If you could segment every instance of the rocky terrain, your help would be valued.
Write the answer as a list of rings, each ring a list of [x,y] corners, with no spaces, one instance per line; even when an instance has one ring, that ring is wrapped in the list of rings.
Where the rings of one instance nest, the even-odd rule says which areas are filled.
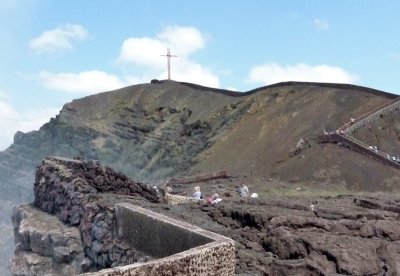
[[[388,199],[376,197],[354,196],[338,196],[321,198],[293,198],[279,197],[275,198],[245,201],[226,199],[219,205],[215,206],[173,207],[167,210],[158,207],[157,210],[227,236],[235,240],[237,249],[236,258],[237,264],[236,271],[237,275],[400,275],[399,210],[399,198]],[[317,216],[310,210],[309,205],[318,201],[316,209]]]
[[[116,238],[113,205],[118,202],[129,202],[136,204],[232,238],[236,246],[236,275],[400,275],[400,197],[347,196],[250,198],[242,199],[230,191],[236,179],[212,180],[201,184],[206,195],[217,192],[224,196],[222,202],[212,205],[204,203],[191,203],[183,205],[167,205],[152,188],[136,182],[93,161],[68,160],[51,158],[44,160],[37,172],[35,183],[35,199],[33,205],[23,205],[15,209],[13,217],[17,243],[17,251],[12,263],[12,271],[17,275],[40,275],[46,274],[68,275],[147,260],[152,258],[125,246]],[[187,194],[192,191],[191,184],[180,188]],[[309,207],[315,205],[314,211]]]
[[[320,144],[317,139],[324,129],[333,130],[347,122],[352,117],[357,117],[393,99],[396,95],[354,85],[290,82],[264,87],[243,93],[214,89],[191,84],[171,81],[152,81],[152,83],[132,86],[75,100],[65,105],[58,116],[52,119],[37,131],[26,133],[16,133],[13,144],[0,154],[0,204],[1,243],[5,245],[0,248],[0,273],[5,275],[7,259],[12,255],[10,213],[14,204],[33,201],[33,186],[36,166],[47,156],[76,157],[99,160],[104,164],[140,182],[158,185],[170,177],[225,171],[230,175],[246,182],[263,197],[280,196],[307,196],[368,193],[391,194],[399,192],[400,171],[351,150],[332,144]],[[354,135],[359,139],[377,146],[395,155],[400,153],[398,112],[384,117],[365,128],[357,130]],[[297,148],[301,138],[306,142]]]
[[[13,218],[15,241],[17,245],[16,252],[11,265],[11,272],[16,275],[72,275],[135,262],[146,256],[129,248],[118,240],[116,231],[114,205],[120,202],[129,202],[137,205],[139,201],[154,202],[160,202],[159,196],[155,190],[141,183],[137,183],[132,180],[108,167],[101,166],[98,162],[86,162],[75,160],[47,158],[37,170],[34,188],[34,200],[33,205],[22,205],[14,209]]]

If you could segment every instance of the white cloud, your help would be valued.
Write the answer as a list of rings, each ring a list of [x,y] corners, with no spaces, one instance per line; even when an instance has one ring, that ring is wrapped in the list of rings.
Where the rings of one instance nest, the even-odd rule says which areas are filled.
[[[164,41],[165,44],[171,48],[173,48],[176,53],[182,56],[187,56],[201,49],[205,46],[205,39],[203,35],[200,31],[193,27],[185,27],[179,26],[173,25],[175,26],[168,26],[160,33],[157,36],[160,41]]]
[[[171,73],[172,79],[181,81],[186,82],[195,83],[211,87],[219,88],[220,86],[219,82],[219,78],[201,65],[183,57],[178,61],[174,62],[174,66]],[[167,79],[167,70],[159,74],[159,79]]]
[[[101,71],[92,70],[94,71],[86,71],[78,73],[53,73],[45,71],[40,72],[38,76],[47,88],[65,92],[83,94],[87,95],[117,89],[129,84],[118,77]]]
[[[354,83],[358,80],[356,76],[347,72],[343,68],[325,65],[312,66],[301,63],[291,66],[285,66],[275,63],[270,63],[262,65],[256,66],[252,68],[249,74],[248,80],[255,83],[259,83],[266,85],[286,81],[301,81],[318,82],[341,83]]]
[[[166,48],[171,48],[171,54],[186,58],[191,54],[201,49],[205,46],[205,40],[200,31],[192,27],[182,27],[174,25],[175,26],[168,26],[160,33],[156,35],[156,38],[143,37],[139,38],[130,38],[125,40],[122,45],[118,61],[122,63],[132,63],[142,65],[159,67],[164,66],[165,62],[159,55],[166,54]]]
[[[6,101],[0,99],[0,151],[5,149],[10,146],[13,141],[14,134],[18,131],[26,132],[39,129],[43,124],[47,122],[59,112],[59,108],[49,108],[37,110],[26,110],[19,112]]]
[[[167,78],[166,58],[160,55],[166,54],[166,48],[171,48],[171,54],[179,56],[171,60],[171,74],[173,80],[191,82],[213,87],[220,87],[218,75],[213,74],[211,70],[191,59],[190,55],[201,49],[205,46],[205,39],[202,33],[195,28],[191,27],[174,26],[166,26],[163,31],[157,34],[155,38],[145,37],[140,38],[136,37],[126,39],[122,44],[117,63],[124,66],[124,70],[125,74],[122,78],[118,76],[95,70],[76,73],[64,72],[58,73],[42,71],[34,77],[39,80],[45,87],[49,89],[72,93],[78,93],[86,95],[117,89],[132,84],[147,82],[151,79],[156,78],[163,79]],[[136,72],[140,72],[140,74],[132,74],[130,65],[133,65]]]
[[[118,60],[121,63],[129,64],[130,63],[145,66],[151,67],[162,68],[165,63],[164,59],[159,55],[163,54],[166,50],[167,46],[162,42],[151,38],[144,37],[142,38],[129,38],[123,42]]]
[[[83,26],[76,24],[66,24],[65,26],[59,27],[55,29],[46,31],[39,36],[30,41],[30,48],[39,53],[54,53],[58,51],[65,50],[69,50],[73,48],[73,42],[77,41],[81,41],[85,40],[88,36],[88,32]]]
[[[158,76],[161,78],[167,78],[166,59],[167,58],[160,56],[166,54],[166,49],[170,47],[172,55],[176,55],[179,57],[171,59],[171,74],[173,80],[198,83],[206,86],[219,87],[219,79],[217,75],[213,74],[211,70],[192,60],[190,56],[199,50],[205,47],[206,40],[203,34],[197,28],[177,26],[166,26],[155,38],[147,37],[135,37],[127,39],[123,42],[119,56],[117,60],[119,64],[126,65],[132,65],[140,68],[144,68],[148,71],[146,75]],[[142,79],[145,77],[141,76],[136,78]]]
[[[327,21],[325,20],[316,18],[315,20],[314,18],[314,25],[318,31],[325,31],[329,30],[329,26],[330,27]]]

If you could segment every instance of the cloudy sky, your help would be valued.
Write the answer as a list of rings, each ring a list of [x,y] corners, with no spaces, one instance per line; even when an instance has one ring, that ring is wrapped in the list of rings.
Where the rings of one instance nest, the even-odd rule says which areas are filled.
[[[351,83],[400,94],[400,15],[400,2],[395,0],[379,1],[375,0],[353,1],[342,0],[332,1],[289,1],[247,0],[227,1],[195,0],[191,1],[177,0],[162,1],[116,0],[67,1],[55,0],[0,0],[0,151],[12,144],[13,134],[18,130],[25,132],[37,129],[56,115],[65,103],[84,96],[133,84],[149,82],[152,78],[165,79],[167,75],[166,68],[166,59],[159,55],[165,54],[168,46],[177,57],[172,59],[172,78],[176,80],[197,83],[208,86],[243,91],[282,81],[307,81]]]

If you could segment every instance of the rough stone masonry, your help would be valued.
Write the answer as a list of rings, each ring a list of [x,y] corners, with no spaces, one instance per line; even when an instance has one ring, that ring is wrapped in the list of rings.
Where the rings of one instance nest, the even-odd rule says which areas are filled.
[[[161,199],[157,191],[142,183],[138,183],[97,162],[56,158],[52,157],[44,159],[37,170],[34,188],[35,199],[33,205],[21,205],[14,209],[13,218],[16,245],[15,255],[11,263],[11,270],[14,275],[37,275],[41,274],[72,275],[88,272],[95,273],[89,275],[170,275],[171,271],[176,275],[212,275],[204,271],[211,271],[223,275],[232,275],[235,267],[234,248],[234,241],[215,234],[203,232],[200,228],[188,225],[183,226],[174,220],[174,224],[168,223],[169,217],[152,215],[151,221],[156,230],[148,239],[158,236],[160,242],[168,240],[164,234],[180,233],[180,237],[185,234],[189,237],[186,245],[171,251],[165,250],[161,255],[143,246],[133,244],[121,234],[124,217],[128,217],[129,212],[121,216],[120,208],[118,203],[129,203],[135,205],[157,204]],[[158,243],[156,247],[165,248],[165,243]],[[144,233],[135,233],[142,238]],[[129,273],[124,268],[127,264],[129,268]],[[177,229],[174,225],[181,225]],[[212,261],[218,257],[219,261]],[[205,268],[212,265],[212,269]],[[107,268],[104,272],[97,272]],[[164,259],[161,263],[158,258]],[[120,214],[118,220],[116,214]],[[156,222],[161,219],[162,223]]]

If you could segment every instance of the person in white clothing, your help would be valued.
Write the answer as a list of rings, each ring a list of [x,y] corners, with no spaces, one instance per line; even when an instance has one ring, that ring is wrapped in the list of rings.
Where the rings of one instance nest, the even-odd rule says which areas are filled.
[[[249,197],[249,190],[247,186],[242,182],[240,186],[239,191],[240,197]]]
[[[202,194],[201,193],[200,188],[201,187],[197,186],[195,187],[195,191],[192,196],[194,199],[199,200],[202,198]]]

